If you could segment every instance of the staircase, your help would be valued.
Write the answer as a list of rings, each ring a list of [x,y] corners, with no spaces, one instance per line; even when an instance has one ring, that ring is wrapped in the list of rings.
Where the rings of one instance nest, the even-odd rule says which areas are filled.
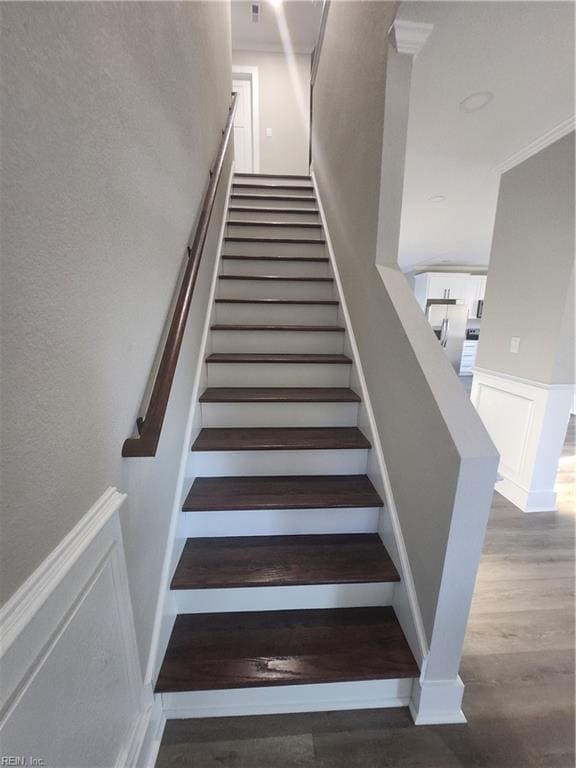
[[[405,705],[419,671],[392,607],[395,587],[401,578],[377,531],[383,502],[366,474],[371,441],[357,426],[361,398],[354,384],[354,364],[314,191],[310,177],[238,175],[234,176],[205,366],[206,385],[200,397],[201,428],[190,453],[188,476],[193,479],[182,508],[179,558],[171,583],[171,598],[177,614],[156,685],[168,718]]]

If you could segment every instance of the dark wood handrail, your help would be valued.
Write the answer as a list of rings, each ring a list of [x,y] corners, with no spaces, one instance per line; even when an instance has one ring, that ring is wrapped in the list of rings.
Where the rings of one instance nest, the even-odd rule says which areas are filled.
[[[188,259],[154,384],[144,419],[138,420],[139,436],[126,439],[122,448],[122,457],[150,457],[155,456],[160,437],[188,317],[190,307],[207,233],[232,129],[237,99],[237,94],[233,93],[227,121],[215,160],[210,172],[210,180],[202,202],[201,212],[192,243],[188,248]]]

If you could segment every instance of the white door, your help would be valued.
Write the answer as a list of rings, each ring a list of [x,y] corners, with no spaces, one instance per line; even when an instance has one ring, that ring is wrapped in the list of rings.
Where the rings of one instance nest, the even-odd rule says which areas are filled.
[[[239,76],[233,80],[233,90],[238,93],[238,102],[235,114],[234,123],[235,171],[241,173],[250,173],[254,171],[253,160],[253,148],[252,143],[253,139],[252,120],[252,82],[249,76],[245,78]]]

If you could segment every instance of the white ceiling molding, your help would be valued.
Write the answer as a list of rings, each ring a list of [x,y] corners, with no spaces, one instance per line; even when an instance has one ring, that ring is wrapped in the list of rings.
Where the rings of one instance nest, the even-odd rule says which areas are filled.
[[[233,51],[251,51],[269,53],[275,53],[286,54],[286,50],[282,44],[266,43],[234,42]],[[293,45],[290,50],[290,53],[311,55],[314,47],[313,45]]]
[[[504,173],[537,153],[569,133],[576,129],[576,116],[571,116],[543,134],[534,139],[519,150],[512,154],[496,165],[494,166],[494,170],[500,174]]]
[[[389,35],[394,46],[398,52],[411,55],[416,57],[426,42],[433,29],[433,24],[396,19],[390,28]]]

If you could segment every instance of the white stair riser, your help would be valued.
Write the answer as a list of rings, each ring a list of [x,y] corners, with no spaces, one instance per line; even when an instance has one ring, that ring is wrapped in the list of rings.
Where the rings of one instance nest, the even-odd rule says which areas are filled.
[[[235,225],[228,222],[226,226],[226,236],[274,237],[289,238],[307,238],[322,239],[324,236],[320,227],[301,227],[297,226],[298,222],[297,218],[294,224],[291,223],[289,227],[268,225],[270,226],[252,225]],[[234,219],[234,215],[230,215],[229,220]]]
[[[237,205],[245,207],[297,208],[306,208],[317,209],[317,204],[316,200],[275,200],[263,196],[258,198],[240,198],[232,197],[230,201],[231,206]],[[255,194],[262,195],[262,190],[255,190]],[[245,191],[252,193],[251,189]]]
[[[213,511],[182,513],[183,519],[181,529],[183,538],[236,536],[281,535],[364,533],[376,533],[378,529],[380,508],[327,508],[325,509],[301,509]]]
[[[381,583],[338,584],[265,587],[172,590],[172,594],[178,614],[253,611],[312,609],[323,609],[357,607],[388,606],[392,604],[394,593],[394,582]]]
[[[367,465],[367,449],[334,449],[332,450],[301,450],[223,451],[191,452],[188,459],[188,475],[199,477],[259,476],[264,475],[332,475],[365,474]]]
[[[296,281],[284,280],[225,280],[219,279],[217,288],[218,298],[237,298],[246,299],[269,298],[304,300],[331,300],[335,298],[335,291],[333,282]]]
[[[301,221],[317,223],[321,221],[319,215],[312,207],[307,206],[300,209],[292,207],[296,212],[284,212],[279,206],[277,211],[263,211],[256,208],[252,211],[246,211],[228,210],[228,219],[232,220],[253,221],[276,221],[297,222]],[[237,207],[248,207],[243,204]],[[268,205],[263,205],[262,208],[268,208]],[[298,212],[305,209],[305,213]]]
[[[246,275],[260,275],[265,274],[294,277],[330,277],[331,275],[328,263],[309,260],[295,261],[267,260],[251,259],[246,261],[233,259],[222,259],[221,274]]]
[[[201,404],[202,424],[205,427],[290,427],[356,426],[358,417],[358,404],[354,403],[205,403]]]
[[[351,365],[313,364],[304,364],[294,363],[282,364],[260,363],[219,363],[207,365],[208,377],[208,386],[219,387],[254,387],[258,386],[267,387],[288,387],[292,386],[311,387],[349,387]]]
[[[410,678],[397,679],[280,686],[254,688],[183,692],[162,694],[163,711],[167,719],[175,719],[284,713],[384,708],[407,706],[410,699],[414,679]]]
[[[215,308],[215,323],[230,324],[260,324],[281,325],[290,324],[313,325],[333,325],[338,323],[338,305],[284,304],[252,304],[216,303]]]
[[[233,193],[241,193],[254,192],[258,194],[285,195],[299,195],[314,196],[314,190],[311,183],[285,180],[275,180],[269,184],[260,180],[256,181],[234,180],[232,189]]]
[[[276,256],[321,257],[327,256],[327,251],[325,245],[320,243],[272,243],[264,242],[225,241],[223,252],[227,254],[255,256],[261,255]]]
[[[211,331],[211,349],[215,352],[236,352],[240,350],[244,352],[283,353],[330,353],[339,354],[343,352],[344,340],[344,334],[340,332],[272,331]]]

